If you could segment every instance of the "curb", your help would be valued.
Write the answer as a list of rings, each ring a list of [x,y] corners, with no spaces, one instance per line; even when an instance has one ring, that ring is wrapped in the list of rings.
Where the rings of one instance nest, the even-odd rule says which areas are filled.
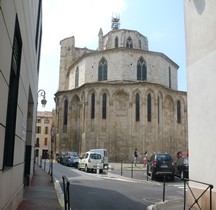
[[[58,200],[59,203],[62,208],[64,209],[65,205],[64,207],[64,194],[61,188],[59,181],[55,178],[54,179],[54,185]]]

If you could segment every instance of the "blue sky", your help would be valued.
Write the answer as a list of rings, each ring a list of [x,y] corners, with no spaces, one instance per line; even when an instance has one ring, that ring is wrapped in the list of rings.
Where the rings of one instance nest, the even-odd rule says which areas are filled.
[[[120,28],[135,30],[139,32],[148,38],[149,46],[149,50],[163,53],[179,65],[178,76],[178,90],[187,91],[186,72],[185,40],[184,23],[184,0],[178,0],[105,0],[45,0],[43,3],[43,32],[41,54],[39,82],[38,89],[42,89],[46,91],[47,104],[44,109],[38,102],[38,111],[50,111],[55,108],[54,95],[58,91],[58,87],[60,52],[60,41],[65,38],[71,36],[75,36],[75,47],[86,47],[95,50],[98,46],[98,32],[101,27],[105,36],[111,29],[111,21],[112,15],[116,13],[120,15]],[[39,101],[43,98],[39,97]]]

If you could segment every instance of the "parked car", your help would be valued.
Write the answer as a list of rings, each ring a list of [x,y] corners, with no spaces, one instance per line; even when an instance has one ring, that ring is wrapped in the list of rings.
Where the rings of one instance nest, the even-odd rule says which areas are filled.
[[[156,180],[154,179],[158,176],[163,176],[165,175],[170,177],[173,182],[175,175],[174,176],[175,169],[174,163],[173,159],[170,154],[165,153],[161,153],[159,154],[153,154],[150,159],[147,163],[147,171],[148,175],[150,175],[152,180]]]
[[[101,154],[94,152],[89,151],[82,155],[82,156],[79,160],[78,168],[79,170],[83,169],[87,172],[92,171],[96,171],[98,166],[98,168],[100,173],[104,172],[103,171],[103,160]]]
[[[69,151],[71,152],[66,152],[64,156],[62,158],[62,163],[63,165],[76,167],[78,166],[79,158],[78,153],[74,151]]]
[[[103,165],[104,169],[106,166],[108,169],[108,153],[107,149],[92,149],[89,151],[94,152],[101,154],[103,161]]]
[[[175,175],[181,178],[188,178],[189,176],[188,177],[189,171],[189,161],[188,157],[182,157],[178,159],[177,160],[175,164]]]
[[[61,164],[62,164],[62,160],[65,155],[65,152],[60,152],[57,158],[57,162]]]

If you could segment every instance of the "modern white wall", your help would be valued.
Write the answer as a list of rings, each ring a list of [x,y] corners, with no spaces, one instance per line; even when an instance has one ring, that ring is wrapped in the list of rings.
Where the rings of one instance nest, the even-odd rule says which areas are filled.
[[[215,150],[216,146],[216,131],[215,127],[216,123],[216,88],[215,84],[216,78],[216,18],[216,1],[214,0],[191,1],[187,0],[185,3],[185,18],[186,40],[187,71],[188,89],[188,131],[190,166],[189,173],[191,179],[211,184],[216,187],[216,181],[215,177],[216,173],[216,165],[214,162],[216,158],[216,154]],[[209,193],[206,193],[200,200],[202,209],[209,209]],[[201,193],[204,186],[199,185],[193,182],[189,183],[193,187],[196,194]],[[216,189],[213,187],[213,209],[216,209],[216,201],[215,196]],[[188,193],[189,200],[192,202],[191,196]]]

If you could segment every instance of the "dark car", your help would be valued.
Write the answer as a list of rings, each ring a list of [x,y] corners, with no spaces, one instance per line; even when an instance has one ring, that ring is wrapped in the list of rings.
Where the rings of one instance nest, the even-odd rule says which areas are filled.
[[[182,157],[178,159],[177,160],[175,164],[175,175],[181,178],[186,178],[190,177],[188,176],[189,172],[188,174],[189,168],[189,159],[186,157]]]
[[[61,164],[62,164],[63,158],[65,155],[65,153],[64,152],[60,152],[57,158],[57,162]]]
[[[165,153],[161,153],[159,154],[153,154],[150,159],[147,163],[147,171],[148,175],[150,175],[152,180],[156,180],[154,179],[159,176],[163,176],[166,175],[166,177],[169,176],[173,182],[175,176],[174,174],[175,168],[173,159],[170,154]]]
[[[62,159],[62,163],[63,165],[76,167],[78,166],[79,158],[78,153],[74,151],[69,151],[71,152],[65,152],[65,154]]]

